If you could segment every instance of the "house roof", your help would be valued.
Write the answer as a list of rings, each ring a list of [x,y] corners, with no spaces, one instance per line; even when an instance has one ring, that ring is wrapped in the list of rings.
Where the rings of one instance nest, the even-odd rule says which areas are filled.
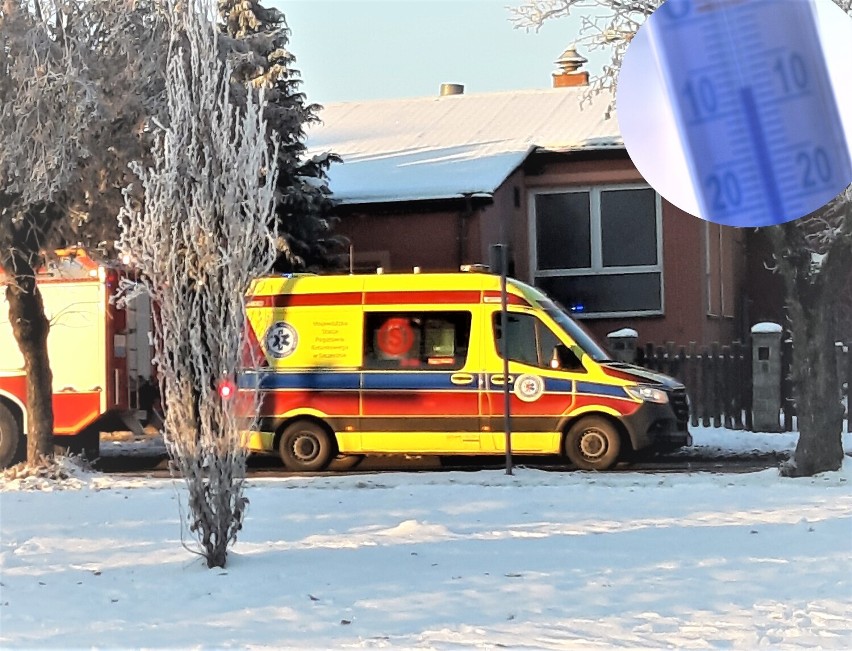
[[[348,204],[437,199],[493,193],[533,150],[562,151],[620,149],[624,146],[614,114],[609,120],[605,116],[612,97],[608,94],[600,94],[587,101],[588,87],[577,87],[385,100],[330,103],[320,113],[321,123],[309,127],[307,142],[309,156],[331,151],[341,156],[344,164],[333,164],[329,172],[329,185],[336,200]]]

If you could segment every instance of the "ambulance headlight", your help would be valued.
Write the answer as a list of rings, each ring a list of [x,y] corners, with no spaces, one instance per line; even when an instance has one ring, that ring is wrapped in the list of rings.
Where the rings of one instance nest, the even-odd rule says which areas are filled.
[[[633,397],[640,400],[660,404],[666,404],[670,401],[666,392],[652,386],[642,385],[624,387],[626,388],[624,389]]]

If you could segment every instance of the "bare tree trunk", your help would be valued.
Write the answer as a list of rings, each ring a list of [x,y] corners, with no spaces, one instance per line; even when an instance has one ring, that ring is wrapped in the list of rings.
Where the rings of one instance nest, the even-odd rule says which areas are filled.
[[[785,474],[789,476],[810,476],[820,472],[840,469],[843,453],[841,437],[844,413],[840,398],[840,392],[831,316],[823,306],[813,305],[811,318],[790,319],[793,338],[793,378],[798,419],[799,437],[792,464],[785,465]],[[803,304],[798,309],[808,310]]]
[[[51,456],[53,448],[52,374],[49,363],[47,344],[49,323],[44,313],[43,301],[35,281],[35,273],[26,261],[18,258],[13,280],[6,288],[6,296],[9,306],[9,317],[13,332],[25,362],[28,430],[27,435],[27,462],[31,465],[37,464],[42,456]]]
[[[852,263],[852,252],[848,246],[837,245],[824,257],[814,257],[801,224],[789,223],[768,229],[775,251],[784,251],[788,254],[777,260],[778,269],[784,279],[789,320],[793,343],[792,375],[798,420],[799,438],[793,459],[782,468],[783,475],[792,476],[810,476],[817,473],[839,469],[843,461],[842,432],[844,410],[840,400],[840,383],[837,371],[834,328],[843,295],[845,272]]]

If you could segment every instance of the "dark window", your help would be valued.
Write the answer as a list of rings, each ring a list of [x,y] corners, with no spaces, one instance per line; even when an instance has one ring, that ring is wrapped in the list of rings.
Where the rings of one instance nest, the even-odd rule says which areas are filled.
[[[467,358],[470,338],[471,312],[397,312],[368,312],[365,317],[365,345],[364,364],[366,368],[404,369],[425,370],[458,369],[463,367]]]
[[[653,191],[645,189],[601,191],[600,195],[600,210],[602,261],[603,267],[618,267],[648,265],[655,265],[657,261],[656,222],[656,197]]]
[[[660,272],[652,273],[620,274],[577,276],[555,276],[538,278],[538,284],[549,296],[565,306],[567,310],[576,315],[587,313],[637,312],[659,310],[661,305]]]
[[[662,264],[658,253],[661,241],[657,195],[652,188],[604,188],[585,190],[568,190],[564,192],[536,194],[534,203],[535,251],[535,283],[575,315],[590,314],[661,313],[663,308],[662,287]]]
[[[554,351],[561,342],[555,334],[535,316],[527,314],[511,313],[507,315],[508,343],[508,356],[510,360],[541,368],[552,368],[551,362],[554,356]],[[494,338],[498,355],[502,356],[502,338],[501,315],[499,312],[493,315]]]
[[[535,196],[537,260],[539,269],[553,269],[586,268],[591,265],[591,230],[589,194],[585,192],[568,193],[540,194]]]

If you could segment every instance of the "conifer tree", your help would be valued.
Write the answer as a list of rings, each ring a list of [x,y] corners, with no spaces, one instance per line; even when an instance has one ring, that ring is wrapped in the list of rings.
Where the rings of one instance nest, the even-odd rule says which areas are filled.
[[[321,106],[309,103],[299,88],[301,84],[300,72],[294,68],[295,56],[288,50],[289,32],[284,15],[275,8],[266,8],[257,0],[218,0],[222,30],[234,41],[228,45],[234,79],[255,87],[264,87],[267,103],[265,116],[270,134],[274,133],[279,139],[276,213],[277,229],[280,234],[279,253],[275,269],[280,272],[339,267],[343,261],[344,238],[333,234],[334,219],[330,214],[333,204],[327,184],[326,173],[331,163],[339,159],[331,154],[306,158],[305,129],[307,124],[317,121]]]

